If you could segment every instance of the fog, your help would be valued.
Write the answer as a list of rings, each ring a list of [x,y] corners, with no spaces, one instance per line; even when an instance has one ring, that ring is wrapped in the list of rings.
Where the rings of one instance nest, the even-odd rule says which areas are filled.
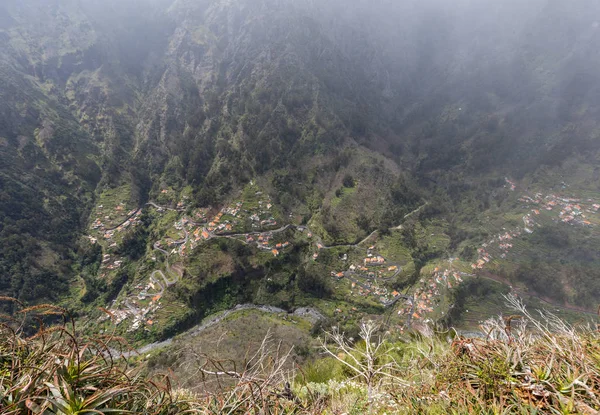
[[[162,199],[173,212],[185,193],[197,208],[220,208],[251,181],[260,179],[286,217],[316,222],[332,244],[354,242],[378,229],[388,232],[427,200],[429,218],[445,218],[457,248],[465,237],[460,226],[470,227],[473,218],[503,203],[497,191],[511,181],[542,182],[547,175],[555,177],[545,192],[561,191],[572,175],[586,192],[600,192],[600,1],[591,0],[0,0],[0,249],[0,294],[9,289],[15,297],[41,298],[54,280],[71,276],[77,240],[88,231],[89,219],[105,189],[121,189],[125,211]],[[153,246],[146,233],[133,241],[135,257]],[[422,263],[442,255],[414,245],[415,254]],[[57,264],[48,275],[37,257]],[[8,275],[22,268],[22,282]],[[57,255],[45,255],[46,242]],[[477,228],[468,237],[484,238]]]
[[[589,0],[562,1],[546,0],[460,0],[456,1],[428,0],[118,0],[6,0],[0,7],[0,50],[6,64],[22,65],[26,74],[66,82],[72,74],[87,70],[113,71],[109,77],[116,84],[134,85],[123,77],[132,77],[148,92],[159,84],[178,95],[174,73],[190,75],[203,97],[210,90],[223,96],[248,82],[274,87],[275,78],[288,85],[301,84],[304,90],[319,88],[327,95],[333,111],[347,124],[361,118],[356,130],[360,136],[379,127],[378,136],[388,135],[392,142],[417,140],[420,146],[452,139],[453,135],[471,135],[472,131],[444,133],[425,125],[440,125],[460,108],[463,128],[490,122],[502,126],[502,135],[516,135],[533,150],[544,135],[543,148],[556,148],[570,139],[559,131],[574,122],[581,131],[578,136],[588,143],[595,141],[595,120],[600,113],[600,2]]]

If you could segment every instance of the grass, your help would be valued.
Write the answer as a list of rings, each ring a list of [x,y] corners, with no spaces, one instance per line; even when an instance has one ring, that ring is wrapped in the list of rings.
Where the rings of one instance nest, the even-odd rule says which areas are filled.
[[[204,384],[197,366],[200,362],[196,360],[196,353],[202,353],[217,359],[243,365],[248,356],[259,348],[263,340],[268,333],[277,341],[281,341],[284,349],[295,348],[293,355],[295,361],[299,362],[304,359],[299,353],[310,347],[313,341],[309,335],[310,323],[298,317],[290,317],[254,310],[242,310],[233,313],[224,318],[219,324],[209,327],[197,334],[180,336],[167,348],[153,356],[145,363],[152,373],[160,373],[170,369],[175,369],[177,376],[181,381],[180,385],[198,392]],[[289,361],[288,367],[293,368],[293,362]]]
[[[399,231],[394,231],[390,234],[380,238],[375,245],[377,252],[389,261],[396,262],[404,266],[412,262],[412,259],[410,251],[404,244]],[[371,245],[367,241],[364,245],[365,248]]]
[[[16,315],[25,322],[58,316],[69,322],[41,328],[31,337],[21,329],[22,321],[4,317],[0,327],[0,405],[4,414],[47,413],[72,414],[122,412],[157,414],[193,413],[198,414],[232,413],[315,414],[367,413],[372,414],[595,414],[600,408],[600,333],[591,325],[572,326],[550,312],[531,313],[516,297],[505,297],[505,306],[514,313],[508,318],[487,320],[479,326],[486,337],[472,338],[459,336],[452,332],[398,334],[372,322],[370,335],[361,330],[358,341],[352,342],[336,331],[325,335],[318,349],[333,352],[323,359],[315,348],[316,344],[307,333],[309,325],[297,318],[288,319],[254,310],[239,311],[195,336],[179,336],[169,348],[125,361],[117,359],[120,349],[128,347],[121,340],[109,334],[101,337],[85,336],[85,328],[72,324],[65,310],[49,305],[20,310]],[[172,370],[170,378],[159,375],[163,368]]]
[[[440,221],[435,221],[428,223],[426,227],[420,226],[416,226],[415,232],[417,239],[424,241],[425,244],[435,251],[446,252],[450,244],[450,238],[445,233],[445,224]]]
[[[22,308],[17,301],[0,297],[0,301],[11,301],[19,310],[15,318],[3,318],[0,327],[0,411],[6,415],[29,414],[62,414],[66,415],[117,412],[121,413],[176,414],[191,408],[175,395],[168,378],[160,376],[153,379],[140,376],[140,370],[133,369],[123,362],[119,362],[117,350],[127,350],[126,342],[113,335],[90,337],[72,322],[66,310],[50,305]],[[58,318],[65,322],[47,328],[42,324],[33,336],[28,336],[21,326],[32,319],[41,321]]]
[[[357,187],[342,187],[338,190],[340,191],[339,196],[336,194],[331,200],[331,206],[335,208],[336,207],[342,202],[344,198],[349,197],[356,193],[357,189]]]
[[[596,354],[599,350],[598,333],[587,326],[574,328],[551,314],[542,312],[536,319],[518,300],[510,299],[509,308],[519,315],[508,320],[489,320],[481,326],[489,336],[485,339],[455,337],[451,342],[446,336],[425,337],[418,335],[398,341],[389,340],[395,351],[395,363],[403,376],[391,382],[380,381],[371,402],[365,399],[365,384],[349,379],[348,374],[341,379],[326,375],[339,371],[339,363],[317,361],[306,368],[304,377],[298,382],[307,388],[298,387],[301,395],[315,403],[314,397],[326,402],[321,413],[353,413],[360,409],[369,413],[472,414],[553,413],[594,413],[598,410],[599,374]]]
[[[121,220],[126,218],[128,211],[137,206],[133,206],[129,204],[131,193],[131,189],[129,183],[118,187],[105,189],[100,194],[96,203],[97,206],[102,205],[103,207],[101,210],[95,209],[96,213],[92,215],[92,218],[97,217],[104,221],[104,216],[108,215],[112,216],[110,222],[104,222],[108,225],[111,226]],[[120,203],[124,204],[123,210],[120,212],[116,212],[115,209]]]

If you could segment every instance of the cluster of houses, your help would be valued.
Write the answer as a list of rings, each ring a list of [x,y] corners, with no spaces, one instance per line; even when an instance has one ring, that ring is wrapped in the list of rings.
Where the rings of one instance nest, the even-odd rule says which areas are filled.
[[[436,268],[433,275],[434,287],[439,286],[445,286],[449,289],[452,289],[454,283],[454,286],[463,282],[462,277],[469,275],[463,272],[452,271],[447,269],[442,271],[438,268]]]
[[[254,214],[249,217],[252,222],[252,228],[265,227],[276,226],[277,222],[271,214],[272,203],[269,197],[266,201],[260,200],[258,201],[260,212]]]
[[[146,305],[142,304],[134,299],[130,300],[125,300],[125,307],[116,310],[114,307],[116,300],[113,300],[113,308],[109,311],[108,315],[104,315],[99,318],[99,321],[104,321],[110,318],[117,327],[126,321],[131,320],[126,332],[132,332],[137,330],[141,327],[147,329],[155,323],[153,319],[157,311],[162,308],[162,303],[160,300],[160,295],[155,295],[150,301],[146,301]]]
[[[101,269],[112,270],[119,269],[124,261],[121,259],[117,259],[112,256],[109,254],[104,254],[102,260]]]
[[[370,257],[364,258],[363,262],[365,266],[370,265],[382,265],[385,263],[385,259],[381,256],[376,256],[369,258]]]
[[[413,294],[413,299],[405,303],[404,307],[400,308],[398,312],[399,315],[409,317],[413,320],[417,320],[424,319],[425,315],[434,311],[435,306],[439,304],[442,293],[441,289],[451,289],[463,282],[463,277],[469,275],[465,273],[453,271],[452,270],[435,268],[430,280],[420,279],[420,285]]]
[[[224,207],[214,216],[208,220],[208,209],[198,209],[191,215],[194,221],[184,217],[173,225],[177,230],[190,231],[191,236],[184,241],[174,241],[168,239],[165,241],[168,247],[172,249],[171,253],[186,256],[202,241],[208,240],[215,236],[232,234],[237,226],[246,218],[250,221],[252,228],[256,228],[276,225],[277,223],[270,213],[272,206],[269,198],[257,201],[261,210],[255,211],[244,209],[244,201],[238,201],[233,205]],[[256,241],[259,248],[267,250],[274,250],[279,248],[272,247],[267,243],[270,236],[264,235],[261,239]],[[246,243],[255,242],[255,238],[248,233]],[[286,242],[284,248],[288,246],[290,242]]]
[[[383,278],[397,275],[401,270],[398,265],[392,265],[386,266],[386,260],[382,256],[375,253],[375,246],[370,246],[367,251],[367,256],[363,259],[362,264],[350,264],[347,271],[331,271],[330,276],[339,280],[347,277],[351,284],[351,289],[350,294],[354,296],[368,297],[373,296],[383,304],[389,304],[399,293],[395,291],[391,292],[386,288],[378,284],[386,279]],[[340,260],[344,262],[348,260],[347,254],[340,255]]]
[[[243,205],[248,204],[244,201],[237,201],[234,205],[223,207],[217,215],[208,224],[207,230],[209,233],[222,234],[231,233],[237,225],[243,225],[244,230],[248,223],[252,229],[264,227],[276,226],[277,222],[272,214],[272,209],[273,205],[269,196],[264,196],[262,192],[259,191],[254,194],[259,197],[258,204],[258,209],[249,208],[245,209]]]
[[[116,236],[131,227],[137,226],[140,222],[141,209],[133,209],[126,214],[125,219],[121,224],[114,228],[108,228],[100,217],[95,219],[91,227],[92,231],[96,231],[98,234],[86,236],[92,244],[97,244],[99,239],[101,239],[108,244],[106,248],[111,249],[118,247],[117,246]],[[109,264],[105,254],[102,264],[110,269],[118,268],[121,264]],[[116,211],[123,210],[123,204],[119,204],[115,209]],[[99,205],[97,209],[100,213],[103,206]],[[110,220],[111,216],[107,215],[105,219]]]
[[[209,233],[221,234],[232,231],[235,224],[237,224],[237,220],[232,222],[226,219],[223,219],[224,213],[222,209],[220,212],[216,214],[214,218],[208,223],[204,229]]]
[[[265,197],[258,201],[259,209],[244,209],[244,201],[239,201],[232,205],[223,207],[211,220],[207,220],[207,212],[205,209],[195,212],[194,217],[201,223],[194,223],[202,227],[193,231],[194,239],[197,242],[210,239],[212,235],[225,235],[233,233],[241,225],[245,225],[244,221],[248,220],[252,229],[267,227],[277,225],[277,221],[274,218],[271,213],[272,204],[269,197]],[[256,192],[260,197],[263,192]],[[242,226],[243,230],[247,227]]]
[[[367,250],[367,255],[363,260],[363,264],[365,267],[368,266],[379,266],[384,265],[386,261],[385,260],[382,256],[375,254],[374,249],[375,251],[375,246],[370,246]]]
[[[96,209],[96,218],[92,224],[91,229],[101,234],[106,239],[110,239],[117,232],[123,231],[129,227],[138,223],[141,213],[141,209],[133,209],[129,212],[125,212],[125,203],[119,203],[111,212],[105,212],[105,209],[103,205],[98,205]],[[121,223],[117,226],[114,226],[119,223]]]
[[[494,256],[492,255],[498,255],[500,258],[505,259],[507,255],[513,247],[512,241],[522,235],[522,231],[518,228],[512,231],[508,231],[504,230],[499,234],[494,237],[487,242],[483,243],[481,247],[477,249],[478,255],[478,260],[474,263],[470,265],[473,270],[480,270],[493,260]],[[524,229],[527,231],[528,227]]]
[[[492,261],[495,255],[504,260],[513,246],[512,240],[521,236],[523,232],[529,234],[533,233],[536,228],[540,226],[538,218],[542,216],[542,211],[551,212],[558,212],[558,217],[552,220],[575,225],[579,225],[591,227],[594,224],[589,220],[590,216],[600,211],[600,205],[590,198],[585,201],[581,199],[562,197],[554,194],[546,195],[539,192],[532,196],[526,195],[521,196],[518,200],[524,204],[523,207],[530,210],[522,217],[524,225],[523,229],[517,228],[512,231],[504,231],[487,242],[483,244],[478,250],[478,258],[476,262],[471,265],[472,269],[477,270],[484,269],[488,263]],[[507,178],[507,183],[512,183]]]
[[[505,180],[506,184],[511,191],[515,191],[516,187],[516,183],[507,178],[505,178]]]
[[[177,240],[170,238],[154,243],[155,248],[185,257],[201,242],[216,236],[232,234],[236,226],[240,225],[241,229],[269,227],[278,224],[271,212],[273,206],[269,196],[263,196],[262,192],[256,192],[258,208],[255,207],[244,209],[244,201],[239,201],[222,209],[211,218],[210,209],[196,209],[189,217],[183,216],[172,225],[179,233],[181,238]],[[117,325],[128,319],[131,323],[128,332],[153,325],[152,315],[161,307],[160,299],[163,291],[162,285],[150,276],[148,282],[136,285],[137,295],[129,296],[118,305],[114,302],[110,312]],[[115,248],[117,244],[114,237],[120,232],[139,223],[141,209],[136,209],[126,212],[124,203],[120,203],[108,212],[101,204],[97,208],[98,216],[90,227],[98,233],[87,237],[93,243],[98,243],[100,239],[109,243],[108,248]],[[290,246],[290,242],[274,242],[272,233],[266,232],[255,236],[246,234],[246,242],[255,242],[260,249],[271,252],[274,256],[278,256],[286,248]],[[118,269],[124,261],[108,253],[104,253],[101,267],[105,270],[101,275],[106,277],[106,270]],[[159,213],[169,210],[184,211],[186,207],[186,200],[178,202],[175,209],[167,208],[151,203]],[[170,191],[165,189],[160,192],[166,195]],[[156,262],[156,257],[151,258]]]
[[[246,234],[245,239],[246,243],[251,244],[256,244],[258,248],[265,251],[269,251],[275,256],[279,256],[282,250],[286,248],[292,244],[288,241],[275,243],[272,243],[273,234],[270,232],[265,232],[260,234]]]
[[[390,303],[391,299],[401,294],[396,291],[390,291],[385,287],[378,286],[375,281],[366,281],[363,283],[358,283],[352,280],[350,294],[365,297],[374,296],[377,300],[383,304]]]
[[[115,325],[119,325],[126,321],[130,321],[126,332],[132,332],[142,328],[148,330],[154,323],[154,319],[156,312],[162,308],[162,304],[161,300],[163,291],[162,285],[151,278],[145,285],[137,284],[134,288],[138,291],[138,295],[130,296],[123,300],[121,305],[117,308],[116,300],[114,300],[110,312],[112,318]],[[100,319],[105,320],[106,316]]]
[[[140,223],[141,209],[133,209],[126,212],[125,203],[120,203],[113,208],[109,210],[102,205],[96,207],[96,217],[90,227],[93,233],[85,237],[93,244],[101,243],[105,247],[100,269],[102,278],[106,277],[106,272],[119,269],[123,263],[122,258],[116,257],[109,253],[117,247],[117,236],[121,234],[129,228],[137,226]]]
[[[526,233],[531,234],[534,232],[534,228],[538,225],[533,218],[531,214],[532,213],[529,213],[523,216],[524,230]]]
[[[586,220],[586,215],[582,212],[582,207],[578,204],[573,205],[569,204],[563,208],[559,214],[562,222],[567,223],[580,223],[584,225],[591,226],[591,222],[588,220]]]
[[[600,205],[590,198],[585,201],[581,199],[563,197],[553,194],[545,196],[541,193],[536,193],[533,197],[525,195],[518,200],[529,205],[536,205],[532,211],[535,216],[540,215],[540,210],[551,211],[558,212],[558,219],[564,223],[591,227],[593,224],[589,219],[589,215],[598,213],[600,209]],[[527,216],[531,217],[531,213]]]
[[[138,294],[130,296],[122,301],[119,307],[117,307],[117,301],[113,299],[113,304],[110,311],[114,324],[119,325],[125,321],[130,321],[126,332],[132,332],[144,327],[147,331],[154,323],[154,319],[156,312],[162,308],[162,304],[161,300],[164,289],[161,284],[151,277],[146,284],[138,284],[134,287]],[[104,317],[101,320],[108,318]]]

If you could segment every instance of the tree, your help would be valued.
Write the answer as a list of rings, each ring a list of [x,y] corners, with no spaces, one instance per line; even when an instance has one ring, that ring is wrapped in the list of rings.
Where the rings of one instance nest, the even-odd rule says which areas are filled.
[[[355,186],[355,182],[354,179],[351,174],[346,174],[343,179],[343,186],[347,188],[352,188]]]
[[[349,342],[336,326],[331,332],[325,332],[325,338],[321,340],[321,347],[324,352],[339,362],[352,372],[367,385],[369,401],[372,401],[374,389],[380,385],[384,379],[405,383],[399,377],[399,366],[392,353],[395,350],[386,339],[386,335],[379,335],[380,325],[370,320],[362,323],[361,322],[359,336],[363,342],[354,345]]]

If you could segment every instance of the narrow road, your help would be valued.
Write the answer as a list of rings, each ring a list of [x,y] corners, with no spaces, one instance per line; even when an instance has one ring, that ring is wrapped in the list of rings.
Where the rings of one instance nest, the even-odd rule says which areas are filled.
[[[174,211],[178,211],[180,210],[168,207],[158,205],[155,203],[150,201],[145,204],[148,205],[155,207],[156,209],[160,209]]]
[[[159,242],[157,240],[153,246],[154,249],[165,254],[167,256],[168,256],[168,252],[166,250],[162,249],[159,247],[158,246]]]
[[[136,209],[134,213],[130,215],[127,216],[123,221],[116,225],[112,227],[105,227],[105,231],[109,231],[114,230],[121,226],[126,222],[130,220],[135,217],[135,216],[139,211],[139,209]]]
[[[317,237],[319,242],[323,247],[323,249],[330,249],[344,247],[352,248],[353,247],[357,247],[361,245],[370,239],[376,234],[378,233],[378,230],[375,230],[372,232],[362,240],[354,244],[348,244],[332,245],[328,246],[324,245],[321,239]],[[403,219],[404,220],[417,213],[421,211],[425,207],[427,206],[429,202],[425,202],[424,204],[404,216]],[[394,227],[389,228],[389,230],[398,230],[402,229],[402,224]]]
[[[189,239],[189,233],[184,224],[183,229],[185,235],[184,238],[179,240],[174,241],[172,242],[176,245],[183,245],[187,243]]]
[[[216,238],[227,238],[246,237],[250,235],[258,235],[267,233],[276,234],[286,231],[288,229],[293,228],[297,229],[299,226],[291,224],[288,224],[277,229],[272,230],[248,232],[248,233],[220,234],[209,233],[209,239]],[[366,242],[379,232],[375,230],[370,233],[370,234],[360,241],[354,244],[332,245],[327,246],[322,241],[320,237],[310,230],[308,226],[304,227],[315,236],[315,240],[322,245],[323,249],[330,249],[342,247],[357,247]],[[402,219],[406,219],[422,210],[430,202],[425,202],[425,203],[413,211],[405,215]],[[185,238],[173,242],[177,245],[185,244],[189,239],[189,234],[185,226],[182,227],[185,233]],[[168,210],[177,211],[177,209],[169,208],[160,206],[152,202],[148,202],[147,205]],[[391,228],[389,230],[398,230],[402,228],[402,224]],[[202,224],[197,224],[189,219],[185,218],[191,223],[197,226]]]
[[[149,278],[152,283],[160,287],[160,291],[149,295],[162,295],[167,288],[177,283],[179,279],[175,277],[173,280],[169,280],[165,274],[162,270],[156,270],[151,273]],[[158,246],[159,241],[153,244],[153,248],[158,251],[164,254],[166,259],[165,258],[166,266],[166,271],[169,272],[170,265],[169,262],[169,253],[165,250]],[[158,273],[163,281],[160,280],[155,277]],[[187,240],[189,234],[184,226]],[[162,284],[164,280],[164,285]]]
[[[374,230],[374,231],[362,240],[354,244],[348,244],[332,245],[328,246],[324,245],[321,239],[319,237],[319,242],[324,247],[321,249],[327,249],[342,248],[346,247],[348,248],[357,247],[365,242],[371,238],[377,233],[378,233],[378,230]]]
[[[283,232],[288,229],[292,227],[296,228],[296,225],[289,224],[274,230],[258,231],[245,233],[229,234],[225,233],[221,234],[210,234],[211,238],[233,238],[243,236],[245,237],[249,235],[259,235],[267,233],[273,234],[277,234]]]
[[[157,274],[159,274],[162,278],[164,281],[166,285],[165,289],[173,285],[178,282],[178,279],[176,278],[172,281],[169,280],[166,276],[163,271],[159,270],[155,270],[151,275],[151,278],[155,278],[154,276]]]
[[[407,214],[402,218],[405,219],[406,219],[419,212],[430,203],[427,200],[425,203],[415,210]],[[390,228],[390,230],[401,230],[402,228],[402,224],[398,225],[398,226]]]
[[[208,239],[217,238],[227,238],[231,239],[241,237],[248,237],[249,235],[274,234],[282,233],[291,228],[297,229],[300,226],[288,224],[277,229],[264,231],[257,231],[245,233],[229,234],[215,234],[211,232]],[[177,276],[171,281],[162,270],[155,270],[151,273],[149,278],[151,282],[159,287],[160,291],[154,294],[163,294],[166,289],[178,282]],[[332,249],[338,247],[357,247],[372,238],[379,231],[375,230],[360,241],[354,244],[325,246],[320,238],[315,233],[315,239],[322,247],[322,249]],[[355,278],[356,273],[352,271],[346,271],[344,274],[348,279],[366,290],[372,290],[367,286]],[[189,232],[184,224],[182,228],[185,234],[184,238],[172,242],[176,245],[185,245],[189,240]],[[166,258],[166,271],[169,272],[169,252],[159,247],[157,241],[153,246],[154,249],[164,254]],[[394,305],[399,299],[412,300],[409,296],[401,295],[388,302],[383,304],[386,307]],[[387,281],[393,279],[401,272],[401,268],[398,264],[388,263],[388,266],[395,265],[399,268],[392,277],[382,278],[381,281]],[[145,204],[159,209],[179,211],[176,209],[160,206],[153,202],[149,202]],[[403,217],[405,219],[418,212],[428,204],[427,202],[421,206]],[[184,216],[183,220],[190,223],[196,224]],[[125,303],[132,312],[133,308],[129,303]],[[401,229],[401,225],[389,229]],[[308,226],[304,228],[312,233]],[[160,275],[161,280],[155,276]],[[242,242],[247,244],[246,240]]]

